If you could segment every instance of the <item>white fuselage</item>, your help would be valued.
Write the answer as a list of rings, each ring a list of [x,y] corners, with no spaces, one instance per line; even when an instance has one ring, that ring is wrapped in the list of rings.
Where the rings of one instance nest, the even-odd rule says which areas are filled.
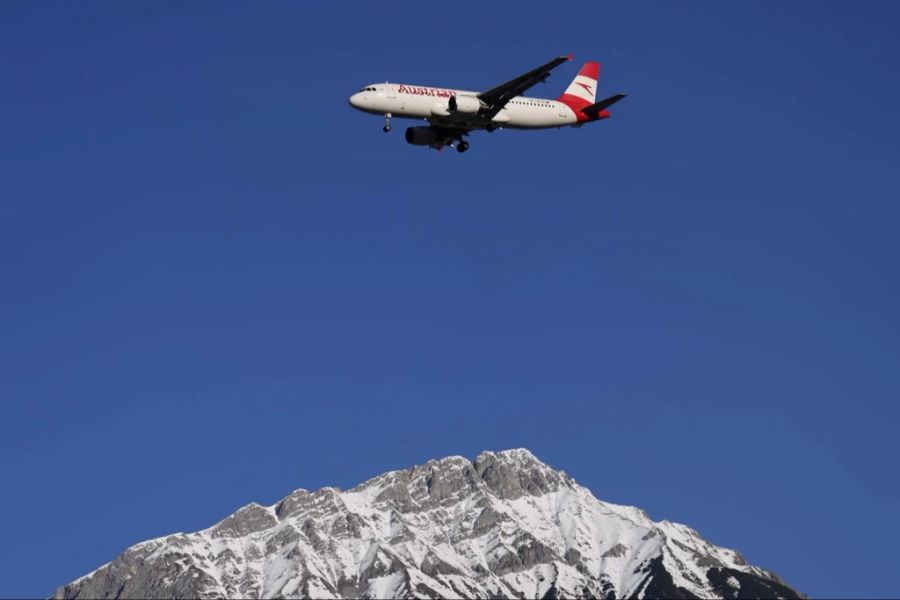
[[[368,85],[350,97],[349,102],[355,109],[375,114],[414,119],[425,119],[437,125],[452,127],[483,128],[488,126],[528,129],[549,128],[576,125],[580,122],[571,107],[559,101],[521,96],[513,97],[491,120],[477,115],[477,92],[427,86],[387,83]],[[459,105],[459,110],[451,110],[449,106],[451,96],[455,96]]]

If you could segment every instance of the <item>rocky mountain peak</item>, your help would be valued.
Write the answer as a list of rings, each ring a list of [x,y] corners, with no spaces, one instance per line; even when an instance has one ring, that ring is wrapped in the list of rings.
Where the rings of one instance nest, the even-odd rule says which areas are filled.
[[[747,564],[736,552],[712,545],[688,527],[666,521],[654,522],[639,509],[602,502],[566,475],[547,466],[526,449],[480,453],[474,460],[453,456],[377,476],[349,490],[325,488],[312,492],[299,488],[271,507],[250,503],[208,529],[190,534],[177,534],[137,544],[103,567],[57,590],[55,598],[158,597],[311,597],[318,598],[561,597],[584,598],[641,597],[800,597],[772,573]]]
[[[567,478],[563,473],[555,471],[538,459],[528,449],[516,449],[500,452],[483,452],[475,459],[473,466],[477,474],[490,490],[500,498],[510,500],[526,495],[537,496],[558,490],[562,486],[567,484]]]

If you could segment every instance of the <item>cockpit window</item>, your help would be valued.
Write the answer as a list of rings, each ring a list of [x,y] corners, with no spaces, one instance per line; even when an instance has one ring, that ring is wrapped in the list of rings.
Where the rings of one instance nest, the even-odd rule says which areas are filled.
[[[358,91],[362,92],[371,91],[376,91],[376,88],[374,87],[365,87]]]

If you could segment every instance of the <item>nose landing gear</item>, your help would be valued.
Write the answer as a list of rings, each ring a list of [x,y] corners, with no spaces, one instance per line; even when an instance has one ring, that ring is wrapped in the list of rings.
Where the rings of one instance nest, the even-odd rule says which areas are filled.
[[[387,133],[391,131],[391,113],[386,113],[385,116],[385,123],[383,129],[384,132]]]

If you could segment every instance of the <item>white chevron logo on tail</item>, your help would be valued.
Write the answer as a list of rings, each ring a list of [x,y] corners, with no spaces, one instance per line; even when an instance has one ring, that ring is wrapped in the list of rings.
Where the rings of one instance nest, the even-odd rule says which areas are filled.
[[[597,85],[599,72],[599,63],[595,62],[587,62],[582,68],[563,94],[561,101],[565,98],[574,103],[578,104],[589,105],[595,102]]]

